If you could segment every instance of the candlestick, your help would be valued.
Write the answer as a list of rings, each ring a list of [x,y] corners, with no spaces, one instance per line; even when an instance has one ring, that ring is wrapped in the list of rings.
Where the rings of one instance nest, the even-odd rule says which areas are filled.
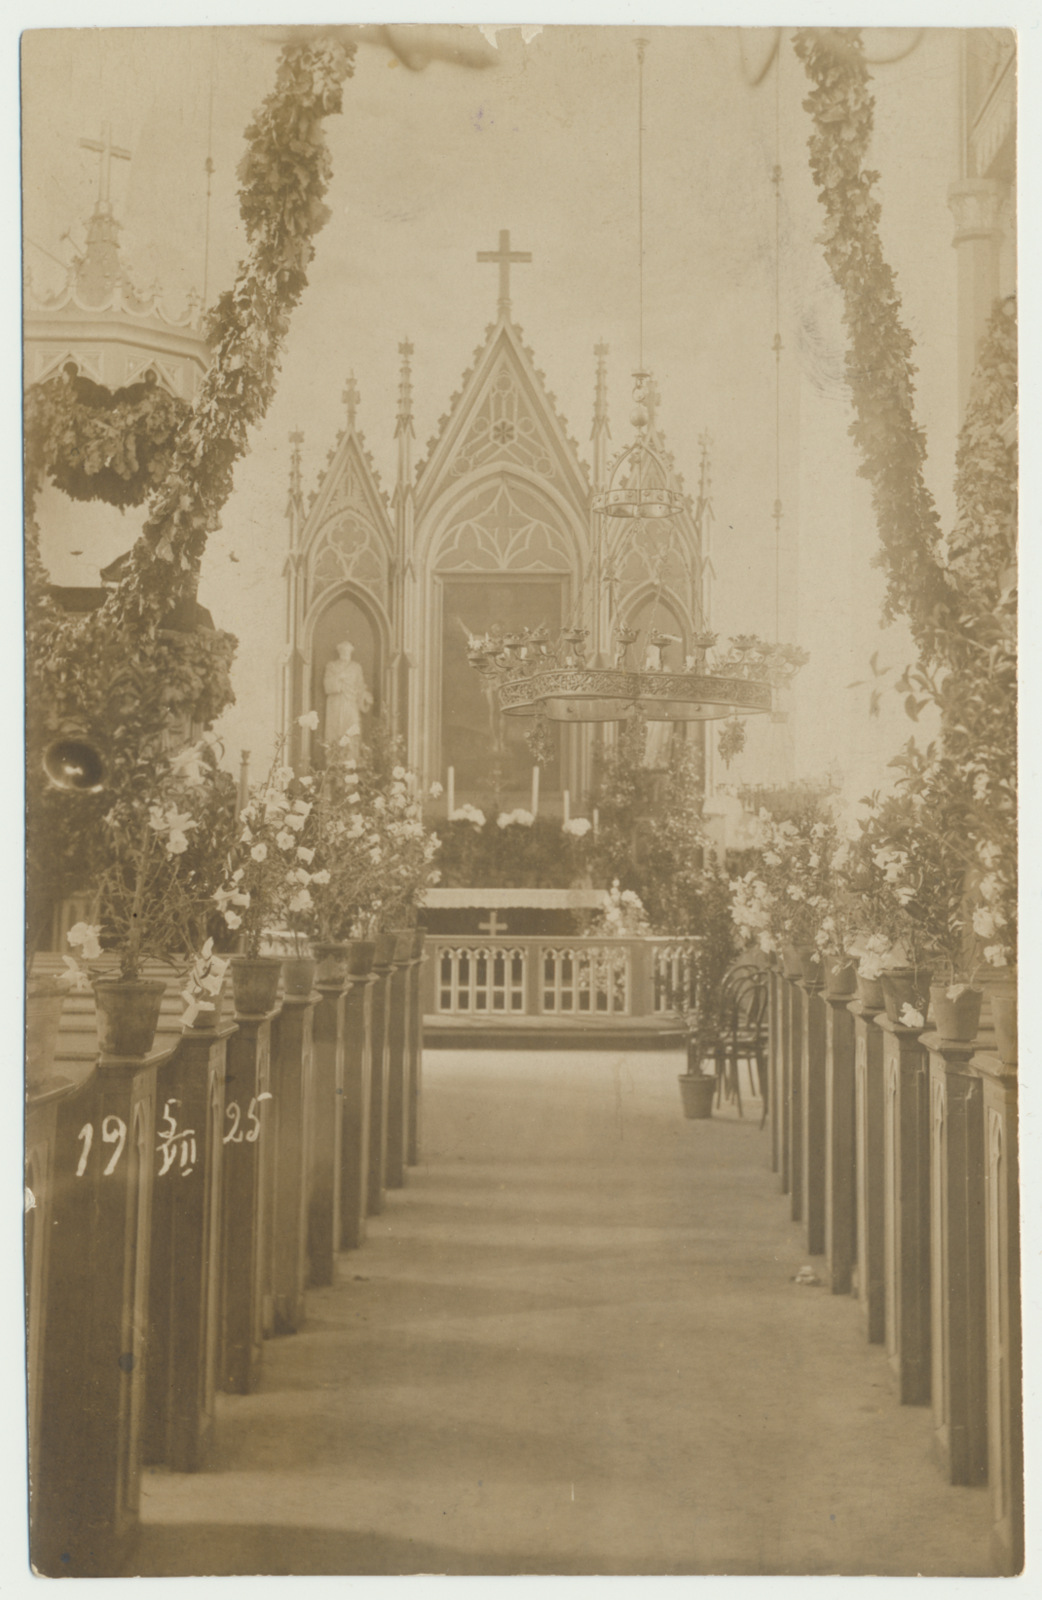
[[[538,816],[539,786],[539,766],[535,765],[532,770],[531,809],[533,817]]]
[[[570,793],[566,788],[563,793],[563,820],[566,825],[570,820]]]
[[[594,834],[597,833],[599,825],[599,812],[597,808],[594,808],[592,814],[592,825]]]
[[[447,770],[447,816],[451,821],[455,808],[455,778],[454,767],[450,765]]]

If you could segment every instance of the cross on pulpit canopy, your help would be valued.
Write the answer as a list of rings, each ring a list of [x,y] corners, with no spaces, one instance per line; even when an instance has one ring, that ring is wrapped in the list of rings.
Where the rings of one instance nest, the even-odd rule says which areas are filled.
[[[477,256],[478,263],[499,263],[499,285],[498,314],[501,320],[508,320],[510,311],[510,264],[515,263],[529,263],[533,260],[530,252],[510,251],[510,230],[501,230],[499,236],[499,247],[497,251],[478,251]]]
[[[113,158],[127,160],[131,160],[131,150],[113,145],[111,135],[111,125],[106,121],[102,126],[102,136],[100,141],[81,136],[79,143],[80,147],[99,153],[101,157],[99,168],[98,204],[108,205],[110,201],[111,162]]]
[[[479,931],[493,937],[508,931],[505,920],[501,924],[496,911],[491,909],[487,920],[479,924]]]

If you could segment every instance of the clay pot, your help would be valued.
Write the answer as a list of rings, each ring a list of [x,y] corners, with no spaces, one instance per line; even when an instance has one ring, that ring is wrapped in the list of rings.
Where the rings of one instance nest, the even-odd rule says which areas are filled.
[[[376,935],[374,957],[374,965],[378,967],[388,967],[394,964],[397,943],[397,934],[393,932],[383,932]]]
[[[148,1055],[153,1046],[166,985],[164,979],[136,979],[100,978],[92,984],[95,997],[99,1045],[103,1054],[127,1057],[143,1057]]]
[[[348,957],[348,971],[351,976],[358,977],[365,977],[372,971],[376,953],[376,942],[371,940],[351,940]]]
[[[328,941],[324,942],[312,941],[312,948],[316,961],[316,970],[315,983],[321,987],[344,987],[349,969],[349,953],[351,949],[351,941]]]
[[[208,1033],[217,1031],[224,1025],[226,1008],[229,997],[227,985],[224,985],[216,995],[205,995],[205,999],[212,1001],[214,1010],[199,1010],[193,1022],[185,1025],[185,1031],[191,1033],[204,1032]]]
[[[312,994],[318,962],[313,958],[290,957],[282,960],[282,980],[284,995],[296,998],[306,997]]]
[[[827,958],[825,962],[825,974],[826,992],[829,997],[852,1000],[857,993],[858,977],[855,964],[844,956],[839,958]]]
[[[878,1012],[884,1009],[885,1002],[881,979],[866,978],[859,973],[856,980],[857,994],[859,1000],[864,1011]]]
[[[906,1004],[922,1015],[925,1024],[929,1014],[931,973],[928,969],[903,968],[883,973],[881,978],[886,1014],[891,1021],[902,1026],[901,1014]]]
[[[949,998],[946,984],[932,984],[930,988],[930,1005],[934,1026],[942,1041],[954,1043],[970,1043],[977,1037],[984,992],[980,988],[965,987],[956,999]]]
[[[243,1016],[256,1016],[265,1015],[275,1009],[282,970],[282,959],[272,956],[237,956],[232,958],[230,966],[236,1013]]]
[[[790,979],[798,979],[802,977],[802,965],[799,953],[795,946],[784,946],[781,953],[783,975]]]
[[[711,1117],[716,1085],[715,1078],[708,1074],[685,1073],[678,1075],[684,1118],[692,1120],[703,1120]]]

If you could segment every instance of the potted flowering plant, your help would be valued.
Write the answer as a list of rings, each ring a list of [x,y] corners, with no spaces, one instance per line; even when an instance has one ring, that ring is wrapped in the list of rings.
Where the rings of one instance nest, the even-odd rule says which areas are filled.
[[[703,1063],[717,1036],[719,1020],[709,1012],[709,991],[700,987],[696,989],[700,1001],[692,1008],[677,1006],[674,1012],[683,1028],[685,1038],[686,1060],[685,1071],[678,1075],[684,1117],[691,1120],[702,1120],[711,1117],[716,1084],[715,1074],[703,1071]]]
[[[253,788],[239,815],[236,835],[225,864],[224,883],[212,896],[228,929],[237,933],[243,950],[230,963],[237,1010],[244,1015],[264,1014],[274,1006],[283,965],[282,958],[261,954],[265,933],[274,923],[291,919],[299,960],[308,961],[303,949],[304,932],[298,919],[310,910],[313,851],[306,837],[313,806],[313,778],[296,778],[291,768],[283,764],[281,741],[266,779]],[[310,992],[310,974],[298,975],[305,992]],[[289,973],[291,991],[294,975]]]
[[[123,787],[103,821],[106,864],[95,892],[93,920],[76,924],[66,936],[76,956],[66,958],[65,980],[70,988],[94,990],[101,1050],[116,1055],[142,1055],[152,1047],[166,982],[163,978],[145,976],[146,963],[158,961],[182,970],[190,964],[192,948],[199,945],[209,910],[213,865],[209,830],[219,778],[214,747],[206,741],[173,754],[145,749],[137,760],[132,782]]]

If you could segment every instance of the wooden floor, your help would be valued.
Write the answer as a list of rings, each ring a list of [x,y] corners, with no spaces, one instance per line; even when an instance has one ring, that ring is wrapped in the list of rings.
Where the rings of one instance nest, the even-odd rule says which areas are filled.
[[[856,1303],[792,1281],[807,1258],[771,1170],[758,1107],[691,1123],[680,1116],[677,1054],[429,1052],[425,1059],[424,1161],[374,1224],[364,1249],[342,1257],[337,1285],[309,1295],[306,1328],[266,1346],[262,1391],[249,1397],[221,1397],[215,1470],[193,1477],[147,1473],[140,1542],[127,1571],[144,1574],[986,1574],[990,1512],[987,1492],[948,1487],[931,1459],[929,1412],[898,1405],[883,1351],[866,1343]]]

